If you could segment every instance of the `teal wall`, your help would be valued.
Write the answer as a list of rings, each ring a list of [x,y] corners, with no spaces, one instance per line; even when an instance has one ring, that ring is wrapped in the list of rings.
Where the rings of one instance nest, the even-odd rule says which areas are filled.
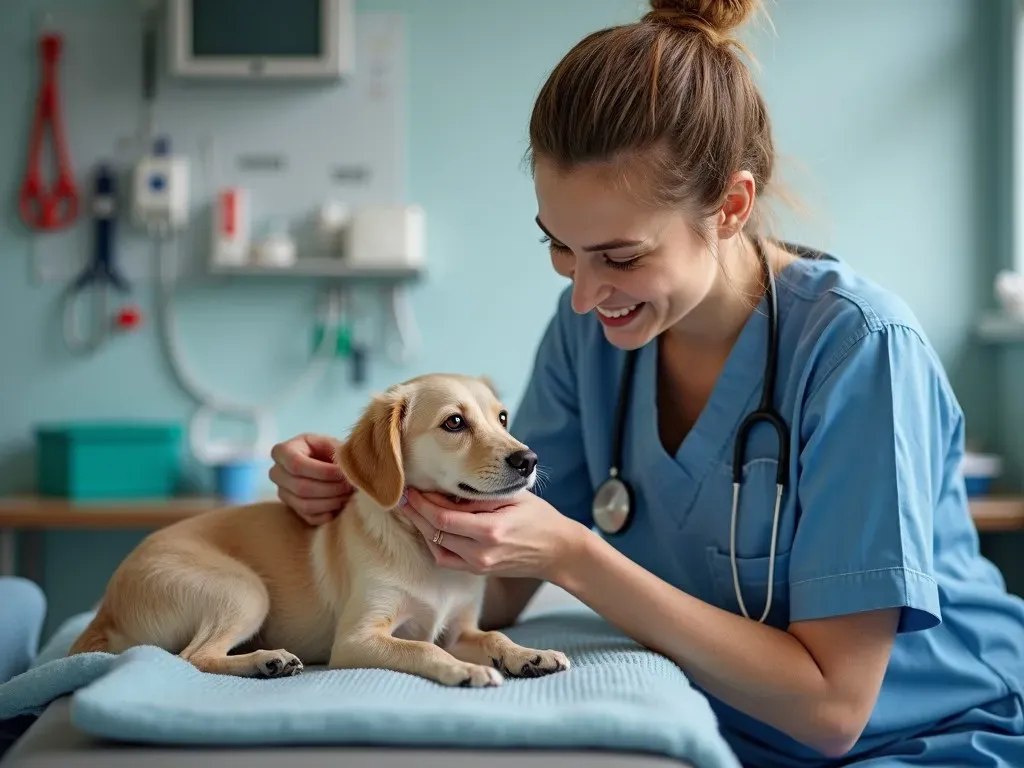
[[[992,275],[1008,254],[1007,161],[1008,2],[959,0],[780,0],[769,5],[775,32],[763,24],[748,34],[775,125],[784,179],[810,210],[802,217],[783,214],[784,234],[833,250],[911,302],[939,351],[968,414],[971,436],[987,448],[1001,450],[999,352],[972,344],[971,327],[978,312],[990,304]],[[282,435],[308,430],[344,434],[370,391],[424,370],[453,369],[492,374],[513,405],[521,393],[537,341],[562,283],[551,270],[535,229],[533,187],[521,165],[531,101],[546,72],[573,42],[591,30],[636,16],[634,0],[523,0],[517,4],[460,0],[358,0],[359,11],[399,11],[407,17],[409,72],[408,105],[408,186],[410,198],[426,206],[429,260],[436,268],[412,296],[424,338],[423,357],[408,369],[376,364],[366,388],[352,389],[343,368],[277,415]],[[135,416],[187,420],[194,407],[172,381],[152,326],[85,361],[68,357],[60,345],[56,287],[29,282],[29,237],[15,217],[13,198],[23,167],[34,84],[35,55],[30,23],[42,0],[5,0],[0,33],[0,176],[7,188],[0,225],[0,494],[32,490],[31,429],[38,420]],[[314,286],[265,284],[193,289],[180,302],[184,338],[204,378],[245,397],[259,397],[288,380],[308,343],[307,311]],[[45,536],[45,583],[51,602],[50,625],[94,602],[119,557],[143,534],[53,532]],[[437,307],[463,317],[456,327],[442,325]],[[91,0],[96,8],[136,7],[126,0]],[[80,7],[80,0],[46,0],[46,8]],[[145,311],[153,307],[148,286],[139,297]]]

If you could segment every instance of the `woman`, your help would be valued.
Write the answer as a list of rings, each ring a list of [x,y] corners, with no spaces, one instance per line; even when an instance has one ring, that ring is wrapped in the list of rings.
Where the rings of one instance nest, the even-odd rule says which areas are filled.
[[[728,33],[754,10],[754,0],[658,1],[640,22],[592,33],[569,52],[540,92],[529,126],[540,225],[557,272],[572,281],[546,331],[512,431],[539,454],[546,476],[542,489],[501,504],[459,504],[409,488],[404,508],[442,565],[490,575],[485,622],[494,627],[513,622],[543,579],[560,586],[637,640],[673,659],[710,698],[731,746],[746,765],[1024,766],[1024,601],[1007,594],[997,569],[981,557],[958,468],[964,448],[964,418],[941,366],[912,313],[902,302],[829,255],[784,246],[764,234],[761,197],[772,190],[775,155],[766,108]],[[341,507],[350,489],[330,463],[332,440],[304,435],[275,447],[272,475],[283,500],[314,524]],[[616,405],[626,353],[636,351],[621,449],[622,476],[633,486],[633,515],[627,529],[607,537],[593,530],[592,499],[612,464]],[[741,423],[773,380],[768,399],[784,420],[784,459],[774,430],[764,422],[751,428],[740,460],[741,493],[733,513],[733,450]],[[778,316],[776,377],[763,376],[768,346],[768,275],[774,276]],[[775,518],[776,482],[780,462],[785,489]]]

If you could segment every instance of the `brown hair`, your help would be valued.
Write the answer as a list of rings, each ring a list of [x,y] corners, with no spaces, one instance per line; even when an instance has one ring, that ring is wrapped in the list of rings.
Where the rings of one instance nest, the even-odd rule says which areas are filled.
[[[742,169],[752,173],[759,198],[770,188],[775,161],[775,152],[767,109],[747,67],[737,55],[746,49],[728,33],[746,21],[760,5],[760,0],[651,0],[652,10],[638,22],[593,32],[575,45],[550,74],[536,100],[529,127],[531,165],[541,158],[565,172],[586,163],[607,163],[618,172],[620,182],[630,183],[625,166],[647,170],[652,204],[686,208],[697,223],[722,207],[731,173]],[[758,230],[762,218],[757,204],[747,226]]]

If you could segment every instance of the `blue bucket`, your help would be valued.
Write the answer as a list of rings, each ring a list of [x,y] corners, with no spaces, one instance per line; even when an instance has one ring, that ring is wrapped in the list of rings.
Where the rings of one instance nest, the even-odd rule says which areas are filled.
[[[222,463],[215,466],[216,493],[225,502],[232,505],[252,503],[257,499],[257,491],[258,465],[256,461],[237,460],[237,461]]]

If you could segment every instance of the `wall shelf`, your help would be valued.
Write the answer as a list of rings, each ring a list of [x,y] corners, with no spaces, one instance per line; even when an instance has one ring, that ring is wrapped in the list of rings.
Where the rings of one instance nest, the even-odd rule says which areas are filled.
[[[982,315],[975,323],[975,334],[984,342],[995,344],[1008,344],[1024,342],[1024,318],[1018,318],[1001,311],[995,310]]]
[[[422,277],[424,270],[418,267],[380,267],[354,266],[339,258],[318,258],[308,257],[297,259],[293,265],[283,267],[255,264],[247,264],[239,266],[209,266],[209,274],[221,277],[275,277],[320,278],[336,280],[387,282],[410,282]]]

